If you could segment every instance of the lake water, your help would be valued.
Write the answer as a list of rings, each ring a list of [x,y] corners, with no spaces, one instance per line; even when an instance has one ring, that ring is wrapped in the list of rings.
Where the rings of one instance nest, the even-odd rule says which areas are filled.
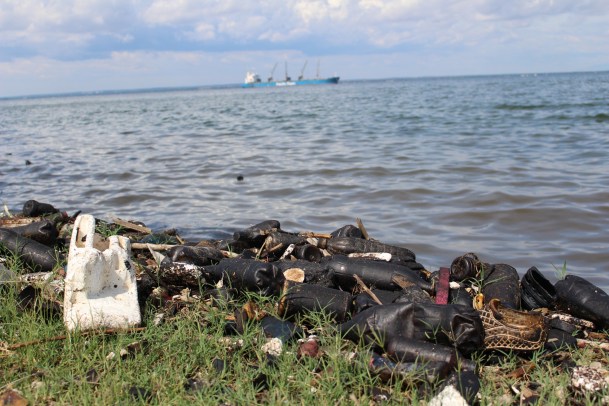
[[[108,220],[112,215],[142,221],[156,230],[174,227],[188,240],[226,237],[236,230],[270,218],[280,220],[283,230],[329,232],[360,217],[372,238],[412,249],[430,271],[449,264],[458,255],[475,251],[484,261],[510,263],[522,274],[533,264],[555,282],[555,269],[566,263],[569,273],[580,274],[609,291],[609,72],[591,73],[348,81],[336,85],[265,89],[224,88],[0,100],[0,200],[16,211],[30,198],[49,203],[70,213],[80,210]]]

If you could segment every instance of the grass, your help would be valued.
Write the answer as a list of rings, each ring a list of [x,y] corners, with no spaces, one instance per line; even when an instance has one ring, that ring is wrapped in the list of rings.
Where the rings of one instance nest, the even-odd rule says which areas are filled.
[[[553,266],[555,270],[555,274],[558,280],[564,280],[567,275],[567,269],[566,260],[565,260],[560,268],[554,265]]]
[[[185,304],[158,327],[151,323],[158,309],[146,303],[145,330],[136,332],[113,334],[69,334],[65,339],[29,345],[10,351],[0,349],[0,393],[9,388],[17,389],[33,404],[163,404],[178,405],[201,404],[314,404],[319,405],[342,404],[375,404],[380,402],[378,393],[390,393],[388,404],[424,404],[434,395],[436,387],[422,384],[422,377],[414,373],[385,383],[367,369],[367,348],[342,340],[328,327],[333,321],[323,313],[309,314],[300,321],[319,337],[323,354],[320,358],[297,357],[297,341],[287,344],[280,356],[271,361],[260,349],[265,340],[258,322],[247,323],[243,335],[224,337],[224,328],[234,309],[248,300],[253,301],[270,314],[275,315],[274,301],[255,295],[247,295],[242,302],[213,304],[198,299]],[[514,389],[522,391],[533,386],[544,404],[565,404],[570,398],[568,364],[588,365],[593,359],[606,367],[609,363],[607,354],[599,350],[585,349],[552,353],[535,352],[524,357],[512,352],[495,354],[477,353],[474,358],[480,366],[480,403],[484,405],[518,404],[520,400]],[[67,334],[60,317],[45,318],[38,309],[21,310],[17,302],[18,285],[4,286],[0,299],[0,341],[6,344],[22,343]],[[590,405],[598,404],[600,397],[580,396],[574,404]],[[139,343],[122,358],[120,352],[134,342]],[[6,264],[17,271],[22,267],[17,259]],[[609,396],[606,389],[600,396]]]
[[[114,235],[119,235],[125,229],[120,225],[119,225],[101,220],[96,221],[95,233],[100,234],[103,238],[107,238]]]
[[[377,381],[365,368],[346,359],[344,353],[350,345],[331,334],[322,338],[325,355],[322,359],[307,358],[297,359],[295,342],[276,360],[276,365],[270,365],[260,349],[265,340],[256,322],[248,324],[243,335],[225,338],[223,334],[227,316],[231,313],[228,308],[213,307],[203,302],[197,302],[185,307],[172,319],[157,327],[150,327],[141,333],[86,336],[76,333],[63,340],[27,346],[4,355],[0,360],[0,387],[9,385],[19,390],[34,404],[57,402],[61,404],[122,404],[135,402],[129,391],[134,386],[150,391],[152,403],[186,404],[194,402],[243,404],[264,403],[310,403],[317,401],[323,404],[346,401],[354,394],[358,400],[366,399],[366,388]],[[13,292],[4,295],[0,304],[2,325],[0,336],[3,342],[23,342],[66,334],[60,319],[46,320],[35,311],[19,312]],[[136,341],[142,343],[141,349],[123,359],[118,354],[131,343]],[[213,362],[218,359],[226,363],[225,371],[216,371]],[[111,352],[117,354],[113,359],[107,357]],[[152,311],[147,320],[151,324]]]

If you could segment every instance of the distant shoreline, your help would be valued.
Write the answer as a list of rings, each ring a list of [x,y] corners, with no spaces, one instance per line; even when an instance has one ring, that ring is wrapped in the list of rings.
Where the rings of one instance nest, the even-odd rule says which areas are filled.
[[[79,91],[60,93],[47,93],[26,95],[10,96],[0,96],[0,101],[11,100],[24,100],[69,97],[98,96],[128,94],[162,93],[180,91],[194,91],[206,89],[227,89],[240,88],[242,83],[234,83],[230,84],[203,85],[195,86],[159,87],[144,88]],[[533,76],[566,75],[577,74],[601,74],[609,72],[609,70],[600,70],[598,71],[549,72],[514,73],[494,74],[478,74],[446,76],[424,76],[402,77],[374,78],[349,79],[345,80],[341,79],[341,83],[366,82],[373,82],[393,80],[424,80],[443,79],[505,77],[522,76],[524,77]]]

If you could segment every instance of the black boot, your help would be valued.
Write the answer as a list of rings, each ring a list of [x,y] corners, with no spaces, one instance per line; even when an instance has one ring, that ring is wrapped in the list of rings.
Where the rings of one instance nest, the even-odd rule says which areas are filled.
[[[44,272],[51,272],[59,259],[56,255],[54,248],[45,245],[28,238],[23,237],[9,229],[0,228],[0,245],[2,245],[8,250],[20,257],[27,263],[34,268],[38,268]]]
[[[296,315],[322,311],[328,314],[338,322],[342,322],[350,315],[353,305],[353,297],[350,293],[338,290],[310,284],[303,283],[301,284],[294,284],[287,289],[279,303],[279,307],[278,311],[281,316],[289,319]]]
[[[221,278],[229,287],[235,288],[240,291],[254,291],[266,296],[279,295],[282,289],[285,281],[283,273],[273,264],[250,259],[245,259],[236,258],[232,259],[224,259],[216,265],[204,266],[204,276],[206,280],[220,281]]]
[[[482,347],[484,340],[484,331],[479,313],[470,307],[459,305],[443,305],[412,303],[399,303],[375,306],[361,312],[348,321],[338,326],[338,330],[348,339],[357,342],[361,340],[368,344],[372,344],[385,349],[393,340],[412,339],[435,342],[440,344],[453,345],[465,356]]]
[[[567,312],[574,316],[589,320],[595,323],[598,329],[609,329],[609,295],[598,287],[586,280],[576,275],[567,275],[564,280],[559,280],[554,286],[556,290],[557,299],[556,304],[558,308]]]
[[[524,309],[531,310],[541,308],[552,308],[556,300],[556,291],[554,287],[543,275],[536,267],[531,267],[522,278],[521,283],[521,304]]]
[[[498,299],[504,307],[515,309],[519,309],[521,300],[520,278],[515,268],[506,264],[495,264],[489,274],[484,278],[482,291],[485,303],[489,303],[492,299]]]

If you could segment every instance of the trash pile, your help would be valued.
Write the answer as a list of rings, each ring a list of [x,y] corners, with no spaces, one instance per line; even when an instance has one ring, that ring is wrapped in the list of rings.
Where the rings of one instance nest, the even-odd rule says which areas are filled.
[[[305,335],[306,314],[322,311],[333,322],[329,328],[371,353],[367,367],[387,383],[418,370],[436,392],[429,404],[473,404],[479,401],[481,353],[490,355],[486,359],[510,351],[525,355],[535,352],[547,353],[584,347],[609,349],[605,330],[609,329],[609,295],[580,276],[568,275],[553,285],[533,266],[521,277],[510,264],[487,264],[472,252],[455,258],[449,266],[432,272],[416,261],[415,253],[404,247],[385,244],[369,237],[361,221],[326,234],[311,232],[289,232],[282,229],[278,220],[267,220],[234,233],[233,239],[185,242],[174,229],[156,233],[140,223],[116,219],[109,223],[81,213],[70,216],[48,204],[32,201],[25,202],[21,216],[0,216],[0,258],[15,254],[35,272],[16,274],[0,262],[0,285],[19,279],[27,286],[18,294],[23,302],[42,301],[44,311],[62,315],[67,331],[81,331],[108,328],[118,329],[141,326],[145,305],[154,297],[159,304],[152,324],[161,324],[171,308],[185,299],[238,302],[249,292],[273,299],[279,318],[261,311],[250,301],[234,307],[234,317],[227,321],[225,335],[242,335],[246,323],[258,323],[268,340],[261,349],[270,356],[279,356],[287,343],[300,339],[299,355],[318,357],[318,337]],[[594,396],[607,388],[607,372],[599,365],[569,365],[572,395]],[[521,402],[530,402],[536,395],[534,390],[520,391]],[[67,252],[67,258],[56,253]]]

